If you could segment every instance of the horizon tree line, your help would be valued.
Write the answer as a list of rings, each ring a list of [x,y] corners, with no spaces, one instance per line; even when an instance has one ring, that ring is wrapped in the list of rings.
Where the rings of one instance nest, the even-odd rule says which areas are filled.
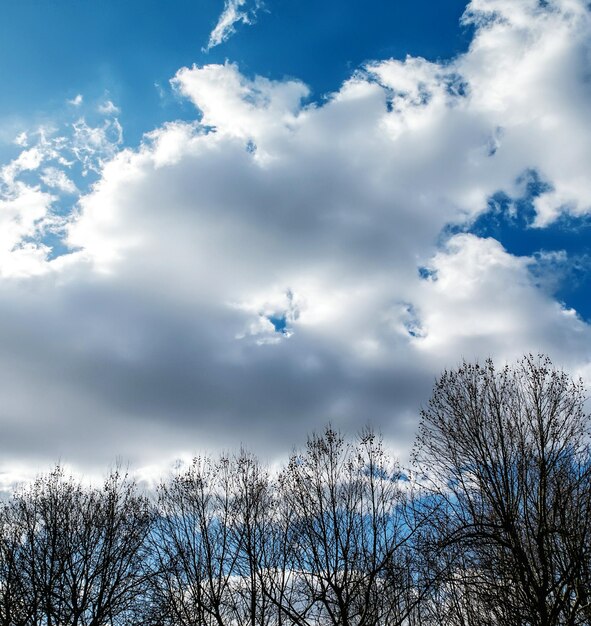
[[[0,626],[550,626],[591,626],[591,481],[590,416],[586,413],[584,383],[553,367],[548,357],[529,355],[515,365],[496,369],[492,361],[464,365],[442,373],[421,416],[410,470],[403,469],[384,446],[381,437],[367,428],[351,441],[330,427],[310,436],[304,449],[294,452],[278,473],[273,473],[246,449],[228,455],[196,457],[189,467],[162,481],[154,494],[144,494],[130,476],[114,469],[100,486],[87,486],[58,467],[16,491],[0,507]]]

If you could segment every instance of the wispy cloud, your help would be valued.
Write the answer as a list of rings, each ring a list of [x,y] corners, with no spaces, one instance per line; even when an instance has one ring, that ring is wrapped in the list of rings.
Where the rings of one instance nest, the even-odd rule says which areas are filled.
[[[108,107],[104,108],[103,118],[98,125],[88,123],[80,108],[81,104],[76,106],[76,119],[53,124],[42,125],[35,129],[20,132],[12,143],[21,149],[11,161],[0,166],[0,279],[45,275],[52,269],[51,262],[58,256],[56,246],[65,254],[63,246],[57,242],[63,238],[66,225],[75,215],[70,211],[80,195],[99,178],[104,163],[111,160],[120,150],[123,140],[121,127],[114,113],[119,110],[111,101],[107,101]]]
[[[119,109],[111,100],[107,100],[98,106],[98,110],[101,114],[106,115],[116,115],[120,113]]]
[[[256,0],[252,3],[247,0],[225,0],[224,10],[220,16],[216,25],[210,34],[208,43],[204,50],[207,51],[216,46],[224,42],[236,32],[236,24],[240,23],[249,24],[253,23],[259,10],[262,8],[263,4],[262,0]]]

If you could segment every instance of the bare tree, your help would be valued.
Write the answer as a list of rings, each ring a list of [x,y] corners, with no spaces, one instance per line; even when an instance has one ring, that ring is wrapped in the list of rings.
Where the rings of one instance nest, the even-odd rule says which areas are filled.
[[[342,626],[371,626],[379,624],[403,624],[417,600],[410,555],[411,542],[415,527],[415,519],[409,515],[400,469],[386,454],[379,438],[369,431],[362,434],[357,445],[347,444],[341,436],[329,427],[323,434],[310,437],[304,453],[294,454],[279,479],[280,495],[288,521],[283,526],[289,554],[275,570],[281,574],[282,585],[275,585],[281,594],[279,602],[285,616],[294,624],[331,624]]]
[[[59,466],[50,474],[37,478],[31,486],[17,492],[2,512],[2,581],[0,585],[2,601],[0,612],[3,624],[46,625],[99,626],[124,622],[132,616],[145,583],[144,562],[145,541],[151,524],[147,500],[136,493],[135,485],[117,472],[112,473],[101,488],[85,488],[74,479],[65,477]]]
[[[34,600],[30,583],[24,569],[24,553],[19,530],[13,522],[9,505],[2,503],[0,510],[0,625],[5,626],[21,626],[27,624],[34,613]]]
[[[277,621],[278,611],[265,592],[268,587],[269,573],[266,560],[266,554],[272,522],[272,486],[267,470],[263,469],[256,457],[242,449],[240,453],[234,460],[235,487],[237,498],[234,525],[239,547],[235,568],[234,588],[233,592],[239,601],[235,603],[235,618],[237,626],[263,626]]]
[[[266,503],[269,487],[267,474],[252,454],[242,451],[234,457],[195,459],[189,470],[175,476],[159,488],[158,513],[153,540],[156,570],[155,606],[160,607],[161,619],[183,626],[202,624],[221,626],[232,624],[255,626],[268,623],[271,613],[276,612],[262,591],[262,544],[265,535]]]
[[[446,623],[468,625],[476,624],[549,626],[589,624],[589,572],[591,537],[591,458],[589,452],[589,419],[584,410],[584,384],[553,368],[548,358],[528,356],[515,365],[497,370],[490,360],[484,366],[465,364],[456,370],[444,372],[436,384],[429,406],[422,413],[415,458],[424,472],[432,476],[434,489],[430,502],[437,503],[431,518],[433,531],[439,536],[438,546],[446,550],[441,562],[448,576],[435,588],[440,595],[436,600],[451,616]]]
[[[444,372],[422,417],[415,452],[420,489],[386,452],[381,439],[368,429],[350,443],[331,428],[309,438],[306,448],[293,454],[281,472],[272,477],[254,456],[242,449],[237,455],[195,459],[191,466],[160,485],[152,506],[125,475],[113,471],[101,487],[88,487],[56,468],[0,505],[0,626],[393,626],[591,626],[591,452],[583,386],[542,357],[526,359],[498,371],[490,361]]]

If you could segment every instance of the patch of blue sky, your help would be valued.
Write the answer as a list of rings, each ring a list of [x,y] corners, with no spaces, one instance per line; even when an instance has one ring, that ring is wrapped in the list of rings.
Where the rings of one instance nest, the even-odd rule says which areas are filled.
[[[23,0],[0,3],[0,73],[3,83],[0,105],[0,141],[10,134],[10,127],[23,129],[54,115],[65,103],[81,93],[86,101],[98,101],[106,96],[121,108],[120,120],[125,130],[126,145],[137,145],[143,134],[169,119],[193,119],[196,114],[193,106],[171,92],[169,80],[180,67],[194,64],[219,63],[229,59],[239,64],[243,72],[279,79],[289,74],[309,84],[316,99],[334,90],[358,67],[367,60],[418,55],[433,59],[447,59],[466,49],[471,35],[458,23],[466,3],[462,0],[398,0],[392,3],[381,0],[355,0],[345,5],[335,0],[266,0],[253,25],[237,24],[237,34],[207,52],[203,49],[224,7],[224,0],[125,0],[54,0],[50,1]]]
[[[492,237],[501,243],[508,252],[515,255],[532,257],[531,271],[537,283],[549,291],[568,308],[574,308],[583,319],[591,321],[591,219],[587,216],[578,217],[564,213],[556,220],[547,226],[538,228],[534,225],[535,213],[534,202],[536,197],[551,189],[534,171],[524,174],[524,194],[520,197],[512,198],[500,191],[489,199],[488,211],[482,214],[468,227],[450,227],[450,232],[467,231],[482,237]]]
[[[403,311],[402,319],[404,327],[409,336],[415,339],[420,339],[426,337],[426,332],[422,325],[420,317],[414,306],[410,303],[402,303]],[[421,277],[425,278],[420,272]]]
[[[217,18],[222,3],[215,1],[176,0],[170,3],[159,0],[57,0],[39,2],[35,0],[0,3],[0,74],[4,83],[0,103],[0,119],[10,119],[14,125],[29,124],[31,119],[39,123],[61,109],[65,101],[82,94],[86,101],[98,101],[106,94],[121,110],[121,121],[125,128],[128,144],[136,145],[143,133],[172,117],[195,116],[192,107],[171,95],[168,82],[179,67],[200,61],[200,47]]]
[[[281,316],[267,316],[268,321],[273,325],[275,332],[284,335],[288,334],[289,330],[288,328],[287,319],[285,315]]]
[[[268,0],[265,4],[267,11],[260,12],[255,26],[241,29],[240,36],[231,38],[222,46],[213,49],[209,56],[215,60],[227,57],[240,64],[241,70],[249,74],[259,73],[275,80],[288,76],[298,78],[310,86],[313,98],[318,99],[335,90],[358,68],[368,61],[389,58],[403,59],[408,55],[421,56],[430,60],[442,60],[449,59],[466,50],[473,34],[471,29],[461,25],[460,20],[466,5],[465,0],[399,0],[388,2],[381,0],[354,0],[343,4],[342,0]]]
[[[437,271],[431,268],[424,266],[419,266],[418,271],[419,277],[424,280],[428,280],[433,282],[437,280]]]

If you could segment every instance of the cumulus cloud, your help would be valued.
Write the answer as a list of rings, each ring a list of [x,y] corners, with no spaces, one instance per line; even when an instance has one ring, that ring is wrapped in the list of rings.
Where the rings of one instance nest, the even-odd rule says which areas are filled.
[[[500,190],[513,197],[521,196],[524,172],[535,171],[547,183],[535,206],[539,229],[564,213],[583,214],[591,210],[587,173],[591,164],[591,137],[588,123],[590,22],[585,3],[573,0],[547,2],[474,0],[464,17],[476,26],[468,52],[445,64],[414,58],[370,62],[320,104],[308,103],[308,87],[295,80],[276,81],[243,75],[235,64],[181,68],[172,84],[199,109],[198,122],[171,122],[146,135],[139,149],[120,149],[121,127],[77,128],[70,139],[72,153],[84,165],[84,144],[107,155],[96,162],[97,179],[65,223],[62,245],[74,253],[47,262],[52,272],[0,281],[0,355],[4,459],[21,456],[100,463],[118,454],[139,464],[207,447],[246,444],[273,459],[328,420],[347,430],[372,420],[404,453],[414,433],[417,413],[439,371],[466,358],[514,359],[525,351],[543,351],[574,371],[588,371],[591,328],[540,286],[537,258],[511,256],[497,241],[470,234],[445,235],[448,224],[468,225],[488,207],[488,199]],[[42,210],[31,200],[7,246],[23,247]],[[17,162],[9,165],[7,180],[45,164],[26,148]],[[10,205],[4,213],[11,215],[26,209]]]
[[[253,23],[259,10],[264,6],[262,0],[225,0],[223,10],[216,24],[209,37],[208,43],[205,49],[207,51],[216,46],[224,42],[236,32],[236,25],[240,23],[249,25]]]

